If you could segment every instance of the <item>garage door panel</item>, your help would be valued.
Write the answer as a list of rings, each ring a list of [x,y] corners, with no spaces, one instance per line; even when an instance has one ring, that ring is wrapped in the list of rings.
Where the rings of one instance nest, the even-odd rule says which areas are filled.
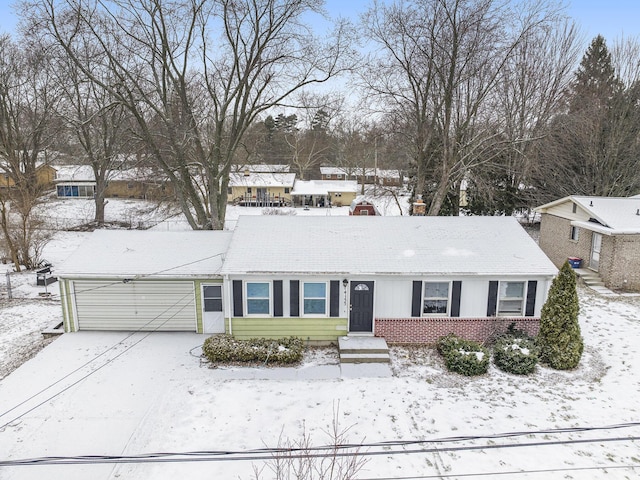
[[[187,281],[133,281],[128,283],[103,281],[74,281],[74,290],[79,330],[135,330],[196,331],[195,297],[194,283]]]

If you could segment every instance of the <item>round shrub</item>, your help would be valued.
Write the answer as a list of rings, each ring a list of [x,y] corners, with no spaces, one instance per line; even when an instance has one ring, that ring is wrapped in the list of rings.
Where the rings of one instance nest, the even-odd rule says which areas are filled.
[[[476,342],[465,340],[451,334],[439,339],[437,346],[438,350],[443,356],[447,370],[467,376],[481,375],[487,372],[490,360],[490,356],[488,350]]]
[[[454,349],[456,349],[459,343],[462,339],[451,332],[450,334],[444,336],[439,338],[436,345],[438,353],[444,357],[449,352]]]
[[[495,365],[500,369],[506,372],[519,375],[526,375],[532,373],[537,365],[539,356],[537,347],[533,339],[527,337],[514,335],[505,335],[498,338],[494,346],[493,352]]]

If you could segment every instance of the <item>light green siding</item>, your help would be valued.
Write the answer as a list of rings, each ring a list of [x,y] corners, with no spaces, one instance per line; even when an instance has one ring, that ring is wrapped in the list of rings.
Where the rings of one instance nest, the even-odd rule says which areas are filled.
[[[63,313],[63,324],[65,332],[71,332],[75,331],[75,328],[73,314],[73,307],[72,309],[73,302],[70,288],[70,284],[69,280],[61,280],[59,284],[61,300],[61,304]]]
[[[222,285],[222,279],[217,280],[197,280],[194,282],[195,286],[195,299],[197,322],[197,333],[203,333],[203,323],[202,292],[202,285]],[[223,305],[224,303],[224,297],[223,299]],[[224,312],[224,305],[223,310]]]
[[[284,318],[280,317],[266,318],[248,318],[232,317],[233,337],[240,339],[245,339],[258,337],[263,338],[278,338],[294,336],[313,341],[334,341],[339,337],[347,334],[347,327],[348,323],[346,318],[308,318],[304,317],[296,318]],[[228,322],[225,327],[229,334]]]

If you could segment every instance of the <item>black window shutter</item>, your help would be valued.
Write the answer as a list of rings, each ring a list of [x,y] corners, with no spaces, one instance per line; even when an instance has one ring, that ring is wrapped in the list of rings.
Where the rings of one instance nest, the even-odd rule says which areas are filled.
[[[339,308],[340,282],[336,280],[336,281],[331,280],[330,283],[330,298],[329,307],[330,317],[339,317]]]
[[[299,317],[299,280],[290,280],[290,317]]]
[[[451,311],[450,313],[451,317],[460,317],[461,288],[462,281],[453,281],[452,288]]]
[[[489,281],[489,288],[487,310],[487,316],[492,317],[496,315],[497,300],[498,292],[498,281]]]
[[[421,317],[422,288],[422,281],[413,281],[412,307],[412,317]]]
[[[283,317],[283,284],[282,280],[273,280],[274,306],[274,317]]]
[[[535,310],[535,305],[537,285],[537,281],[529,281],[528,283],[527,292],[525,312],[525,316],[534,316]]]
[[[233,280],[233,308],[234,316],[239,317],[243,317],[243,303],[242,280]]]

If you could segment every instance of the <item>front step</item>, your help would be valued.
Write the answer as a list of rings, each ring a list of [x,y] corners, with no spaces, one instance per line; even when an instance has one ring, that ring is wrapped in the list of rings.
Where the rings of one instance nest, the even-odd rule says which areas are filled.
[[[385,340],[378,337],[339,337],[338,342],[341,363],[390,363],[389,350]]]

